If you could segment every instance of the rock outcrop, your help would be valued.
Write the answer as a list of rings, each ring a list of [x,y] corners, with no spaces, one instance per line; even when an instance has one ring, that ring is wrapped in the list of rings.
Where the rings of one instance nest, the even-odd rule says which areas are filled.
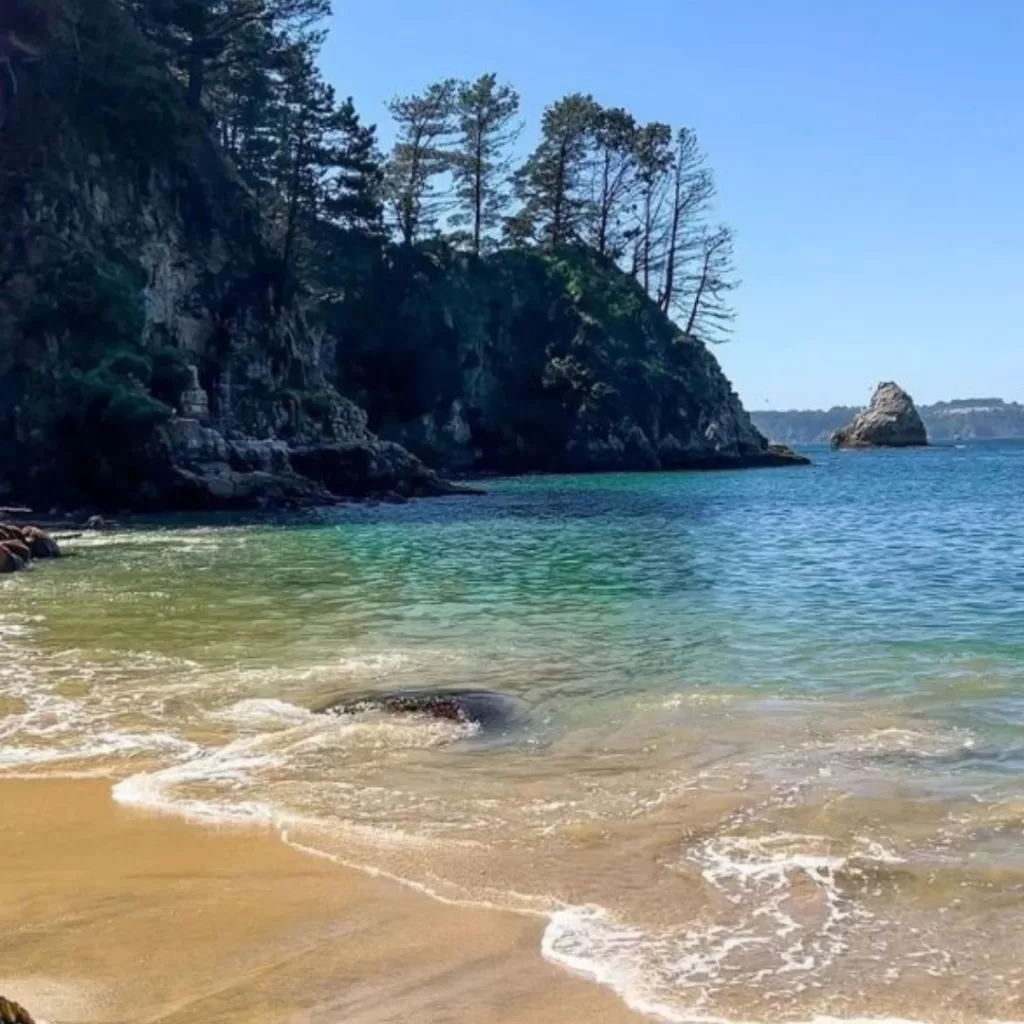
[[[1,996],[0,997],[0,1024],[34,1024],[33,1018],[22,1006]]]
[[[928,438],[926,428],[909,394],[893,382],[885,382],[878,385],[867,409],[859,413],[849,425],[834,432],[831,438],[833,448],[909,447],[928,445]]]
[[[708,348],[678,330],[631,276],[586,249],[501,252],[481,260],[436,244],[388,249],[351,241],[351,255],[324,263],[354,270],[359,280],[315,283],[320,294],[343,297],[310,309],[263,230],[262,213],[210,131],[118,0],[19,0],[0,9],[0,35],[31,31],[32,53],[11,55],[18,92],[5,95],[0,130],[0,501],[9,495],[37,507],[143,510],[237,508],[321,503],[345,497],[410,496],[452,493],[436,472],[482,473],[707,468],[796,464],[806,460],[768,442],[754,427]]]
[[[701,341],[682,334],[633,277],[588,249],[571,247],[554,251],[505,251],[480,259],[434,244],[390,251],[366,270],[356,298],[332,309],[326,323],[338,338],[338,385],[368,409],[372,430],[403,445],[444,473],[582,472],[792,465],[807,461],[781,446],[775,448],[757,431],[711,352]]]
[[[323,373],[323,337],[308,326],[297,299],[297,288],[263,233],[260,211],[199,113],[189,110],[182,92],[116,0],[48,0],[54,18],[34,19],[38,4],[21,0],[0,10],[0,37],[30,19],[40,59],[15,59],[18,89],[5,106],[0,132],[0,501],[6,493],[36,507],[162,510],[312,503],[374,492],[374,481],[358,478],[356,458],[344,480],[335,472],[331,485],[296,471],[289,453],[322,445],[362,452],[369,467],[383,456],[362,410],[339,395]],[[447,490],[416,458],[387,449],[388,489],[426,495]]]
[[[59,544],[49,533],[35,526],[21,526],[0,522],[0,575],[18,571],[25,568],[32,559],[47,559],[60,557],[61,553]]]

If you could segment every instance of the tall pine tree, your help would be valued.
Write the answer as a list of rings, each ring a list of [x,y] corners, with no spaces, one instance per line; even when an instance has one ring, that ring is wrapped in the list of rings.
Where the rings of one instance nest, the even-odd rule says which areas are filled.
[[[430,85],[422,94],[395,98],[389,102],[388,108],[395,122],[398,136],[386,169],[386,190],[395,225],[403,243],[410,244],[436,227],[449,206],[449,195],[438,183],[452,168],[451,145],[456,132],[455,103],[458,85],[454,78]]]
[[[556,246],[577,240],[583,232],[588,200],[585,188],[592,135],[601,109],[590,95],[572,94],[547,107],[543,116],[541,142],[514,177],[515,193],[523,204],[512,223],[513,235],[547,245]]]
[[[588,239],[600,254],[618,259],[624,255],[627,239],[626,215],[638,189],[637,174],[638,128],[632,115],[622,108],[602,109],[596,119],[593,131],[594,152]]]
[[[456,104],[458,138],[452,164],[457,208],[450,220],[453,225],[466,228],[470,249],[478,255],[493,238],[493,233],[503,222],[510,199],[509,180],[512,160],[509,150],[523,129],[517,118],[520,103],[518,93],[508,85],[499,85],[494,74],[485,74],[472,83],[461,83],[457,89]]]

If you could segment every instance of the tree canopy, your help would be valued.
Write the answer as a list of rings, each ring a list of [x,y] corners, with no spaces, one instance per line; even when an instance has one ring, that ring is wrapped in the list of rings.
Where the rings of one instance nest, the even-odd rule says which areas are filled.
[[[519,144],[524,132],[518,91],[491,72],[466,82],[451,77],[386,102],[395,137],[387,156],[380,151],[375,125],[364,122],[351,99],[337,95],[318,65],[331,0],[121,0],[178,78],[191,106],[202,111],[262,206],[280,248],[282,273],[302,278],[306,267],[330,263],[331,253],[318,250],[355,234],[380,246],[392,241],[408,245],[439,238],[479,256],[502,248],[588,246],[636,277],[648,293],[686,332],[709,342],[725,339],[735,317],[731,302],[736,283],[733,230],[714,220],[715,180],[692,128],[639,121],[630,111],[579,92],[557,99],[544,110],[534,146],[524,153]]]

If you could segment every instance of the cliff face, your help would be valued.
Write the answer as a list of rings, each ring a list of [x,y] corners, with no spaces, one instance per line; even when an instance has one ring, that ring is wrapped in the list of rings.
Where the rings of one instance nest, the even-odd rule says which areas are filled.
[[[341,299],[318,307],[313,330],[298,307],[297,290],[262,232],[260,212],[200,114],[189,111],[181,90],[115,0],[12,0],[0,10],[0,40],[13,56],[10,77],[0,73],[0,497],[42,504],[153,509],[227,507],[328,500],[337,495],[445,493],[448,489],[406,446],[438,469],[468,472],[574,471],[768,465],[796,461],[758,434],[708,349],[678,332],[629,276],[587,251],[505,252],[480,261],[439,245],[381,251],[366,239],[344,238],[318,286]],[[368,429],[367,414],[338,391],[364,402],[379,438]]]
[[[407,446],[430,464],[455,472],[590,471],[736,467],[792,463],[802,460],[769,444],[753,425],[713,356],[702,343],[682,335],[630,276],[586,249],[567,249],[555,253],[503,252],[481,260],[438,246],[393,251],[365,275],[357,296],[334,308],[327,321],[338,337],[340,385],[368,408],[372,429]]]
[[[66,0],[52,4],[46,20],[32,19],[42,5],[18,2],[0,14],[0,32],[32,33],[38,55],[14,59],[15,89],[4,89],[0,134],[0,400],[0,491],[36,502],[104,504],[146,508],[245,505],[267,500],[325,497],[323,483],[294,473],[289,449],[320,444],[374,447],[362,410],[339,396],[323,377],[319,339],[303,320],[273,251],[261,234],[259,214],[241,182],[126,15],[110,0]],[[399,479],[406,470],[429,490],[428,473],[390,448],[364,453],[367,466],[380,455]],[[349,490],[359,493],[374,487],[352,475]]]

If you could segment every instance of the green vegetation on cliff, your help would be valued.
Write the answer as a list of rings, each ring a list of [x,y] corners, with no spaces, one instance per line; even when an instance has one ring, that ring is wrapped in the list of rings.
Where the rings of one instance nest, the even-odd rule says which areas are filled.
[[[402,443],[429,462],[454,470],[492,471],[629,469],[740,464],[770,461],[762,441],[705,346],[680,332],[631,276],[624,274],[613,261],[584,246],[500,251],[482,259],[437,243],[418,247],[394,246],[367,267],[359,291],[324,309],[325,325],[338,339],[339,385],[368,410],[371,428]]]
[[[0,14],[0,178],[0,489],[37,501],[147,507],[324,498],[324,480],[307,480],[291,457],[357,495],[385,488],[423,494],[440,486],[395,440],[448,470],[610,469],[761,464],[780,460],[756,431],[702,340],[717,338],[730,322],[731,235],[708,222],[714,185],[692,131],[638,123],[625,111],[576,95],[550,105],[535,149],[517,169],[510,148],[520,129],[516,92],[489,74],[473,82],[446,81],[391,103],[399,138],[389,159],[378,153],[375,130],[324,81],[317,65],[326,0],[14,0]],[[367,432],[367,415],[340,394],[357,396],[387,444]]]

